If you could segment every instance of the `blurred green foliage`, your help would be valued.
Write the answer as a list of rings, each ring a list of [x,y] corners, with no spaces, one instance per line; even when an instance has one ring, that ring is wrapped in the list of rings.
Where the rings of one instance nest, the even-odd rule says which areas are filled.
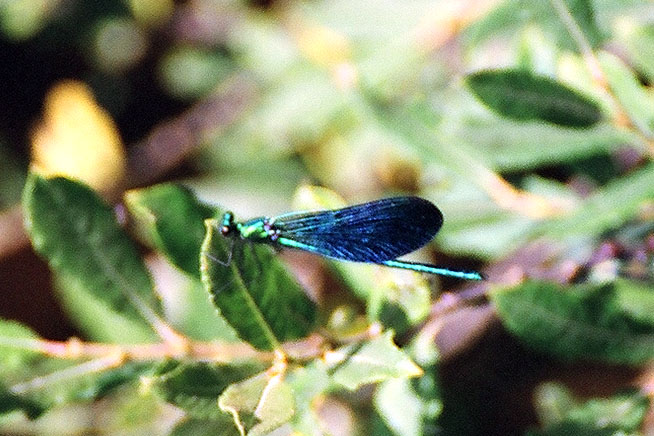
[[[483,267],[489,280],[458,295],[484,295],[510,334],[537,354],[567,361],[645,366],[652,359],[652,288],[654,284],[654,66],[654,5],[646,0],[375,1],[322,0],[253,2],[233,0],[86,2],[0,0],[0,29],[6,53],[26,52],[7,68],[5,99],[12,104],[0,126],[0,206],[4,212],[17,205],[24,188],[22,207],[33,247],[49,262],[59,304],[87,342],[51,343],[20,323],[0,319],[0,430],[36,434],[66,434],[106,423],[110,434],[265,434],[276,429],[310,435],[332,434],[339,424],[357,434],[419,435],[456,434],[458,429],[490,427],[491,423],[475,423],[471,404],[452,412],[438,377],[440,361],[433,342],[440,324],[441,285],[419,275],[366,265],[334,264],[313,273],[332,280],[310,298],[270,247],[232,246],[217,232],[215,219],[227,207],[243,218],[302,209],[327,208],[408,192],[431,200],[444,212],[445,224],[432,245],[413,255],[417,259]],[[148,180],[126,194],[117,209],[77,181],[28,174],[28,157],[20,143],[29,137],[38,92],[71,75],[92,85],[99,103],[113,115],[128,144],[129,173],[123,185]],[[582,401],[555,385],[544,385],[533,399],[542,427],[527,434],[639,434],[649,402],[645,391]],[[266,352],[311,335],[322,337],[320,347],[286,353],[284,359]],[[243,347],[243,354],[220,353],[195,361],[203,346]],[[71,408],[92,403],[104,413],[97,421],[93,407],[70,420]],[[161,344],[175,351],[142,356],[131,349],[151,351]],[[121,353],[99,356],[90,352],[111,344]],[[20,233],[8,220],[0,222],[4,234]],[[295,271],[306,272],[304,261],[290,259]],[[234,255],[227,269],[211,259],[228,257]],[[184,184],[153,184],[173,179]]]

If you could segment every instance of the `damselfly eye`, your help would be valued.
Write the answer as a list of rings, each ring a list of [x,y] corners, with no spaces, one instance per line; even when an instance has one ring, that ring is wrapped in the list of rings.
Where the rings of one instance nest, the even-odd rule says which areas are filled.
[[[231,228],[229,226],[225,226],[225,225],[221,227],[221,234],[224,236],[230,235],[228,234],[231,233]]]

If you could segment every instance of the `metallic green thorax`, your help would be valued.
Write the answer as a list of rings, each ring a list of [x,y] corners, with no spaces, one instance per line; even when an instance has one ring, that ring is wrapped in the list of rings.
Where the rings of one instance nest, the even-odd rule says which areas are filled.
[[[250,220],[243,223],[234,222],[234,216],[232,212],[226,212],[223,216],[221,229],[221,233],[226,236],[235,232],[243,239],[247,239],[253,242],[275,242],[279,236],[278,232],[272,225],[271,220],[267,217],[263,217]]]

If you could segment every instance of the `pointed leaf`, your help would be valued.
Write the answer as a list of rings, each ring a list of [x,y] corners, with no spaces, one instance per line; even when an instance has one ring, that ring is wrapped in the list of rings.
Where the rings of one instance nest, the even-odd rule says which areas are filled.
[[[129,191],[125,196],[125,201],[129,211],[134,217],[140,234],[144,236],[149,244],[166,255],[172,263],[185,272],[198,278],[200,277],[199,264],[200,250],[205,233],[204,220],[210,218],[216,214],[216,210],[200,202],[191,191],[182,186],[174,184],[162,184],[147,188]]]
[[[220,397],[218,402],[220,409],[231,414],[242,433],[251,436],[260,436],[266,434],[290,420],[294,412],[294,401],[293,394],[289,386],[278,376],[270,376],[266,373],[262,373],[247,380],[229,386]]]
[[[85,322],[101,319],[107,314],[123,319],[131,328],[107,330],[98,339],[129,342],[151,340],[155,337],[135,306],[142,305],[160,313],[160,303],[153,292],[150,277],[134,245],[118,225],[110,208],[89,188],[77,182],[63,178],[47,179],[32,173],[24,190],[24,204],[27,228],[35,249],[46,258],[57,276],[66,278],[65,282],[75,284],[61,290],[69,302],[78,299],[93,303],[76,307],[75,315],[85,314]]]
[[[263,350],[271,350],[278,347],[281,342],[306,337],[312,330],[316,317],[315,305],[306,295],[297,283],[275,257],[269,247],[249,243],[239,240],[229,240],[216,231],[217,223],[213,220],[206,220],[207,233],[203,244],[201,259],[203,284],[212,297],[215,305],[242,339]],[[229,261],[229,266],[219,263]]]
[[[529,345],[537,349],[567,360],[580,359],[594,359],[611,363],[636,364],[651,360],[654,356],[654,325],[650,322],[644,323],[634,318],[623,306],[621,295],[624,289],[614,284],[596,285],[579,285],[566,288],[553,283],[530,281],[514,287],[496,291],[490,295],[505,326]],[[649,299],[654,299],[654,295],[650,295]]]
[[[218,408],[218,397],[230,384],[243,380],[262,370],[260,365],[247,364],[241,365],[218,365],[206,363],[181,363],[174,369],[144,381],[144,385],[151,386],[166,401],[185,410],[192,418],[223,420],[225,413]]]
[[[597,104],[568,87],[547,77],[534,75],[526,71],[512,70],[488,70],[469,75],[466,79],[466,83],[475,95],[489,107],[496,112],[504,116],[521,121],[532,120],[540,120],[568,127],[589,127],[600,121],[602,115]]]
[[[395,378],[404,378],[422,375],[422,370],[401,350],[393,343],[393,333],[389,331],[376,338],[362,344],[357,348],[349,346],[336,350],[330,358],[330,362],[333,364],[332,371],[333,380],[351,390],[355,390],[362,385]]]

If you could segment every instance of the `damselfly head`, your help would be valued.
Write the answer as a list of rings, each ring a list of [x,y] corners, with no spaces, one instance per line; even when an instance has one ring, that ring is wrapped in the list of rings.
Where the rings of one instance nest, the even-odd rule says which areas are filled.
[[[234,217],[233,213],[229,211],[225,213],[224,213],[221,224],[221,228],[220,230],[223,236],[227,236],[235,230]]]

